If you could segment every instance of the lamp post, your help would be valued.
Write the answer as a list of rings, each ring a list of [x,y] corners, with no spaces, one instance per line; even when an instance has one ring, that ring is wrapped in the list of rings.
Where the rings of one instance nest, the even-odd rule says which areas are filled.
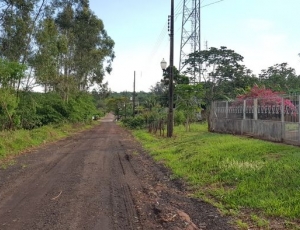
[[[134,70],[134,76],[133,91],[133,117],[135,117],[135,98],[136,94],[135,90],[136,80],[136,73]]]

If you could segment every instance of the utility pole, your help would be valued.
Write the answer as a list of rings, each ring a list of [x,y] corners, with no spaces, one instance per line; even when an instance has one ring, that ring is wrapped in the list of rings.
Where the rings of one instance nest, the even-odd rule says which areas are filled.
[[[167,133],[167,137],[172,137],[173,133],[173,119],[174,121],[173,114],[173,92],[174,88],[173,81],[173,72],[174,52],[174,0],[171,0],[171,7],[170,26],[170,64],[169,69],[170,67],[169,75],[170,73],[169,80],[169,111],[168,116]]]
[[[136,73],[134,70],[134,75],[133,90],[133,118],[135,115],[135,93],[136,95],[135,90],[135,85]]]

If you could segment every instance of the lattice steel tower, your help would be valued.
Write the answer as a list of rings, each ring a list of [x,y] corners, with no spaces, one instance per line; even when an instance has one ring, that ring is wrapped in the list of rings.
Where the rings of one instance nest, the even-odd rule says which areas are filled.
[[[201,30],[200,17],[201,0],[184,0],[183,3],[182,29],[181,38],[180,57],[179,70],[181,73],[184,71],[185,67],[183,63],[190,53],[201,50],[201,38],[200,34]],[[201,66],[195,66],[192,71],[192,77],[194,82],[201,82]]]

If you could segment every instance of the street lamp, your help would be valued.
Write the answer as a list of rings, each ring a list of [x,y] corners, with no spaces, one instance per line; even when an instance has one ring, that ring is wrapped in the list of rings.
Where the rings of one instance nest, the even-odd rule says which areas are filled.
[[[161,68],[164,72],[166,70],[167,64],[167,63],[164,59],[163,57],[163,59],[160,64],[161,64]]]

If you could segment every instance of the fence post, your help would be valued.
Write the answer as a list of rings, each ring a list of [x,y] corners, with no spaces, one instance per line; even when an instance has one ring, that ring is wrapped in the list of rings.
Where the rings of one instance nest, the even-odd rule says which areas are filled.
[[[228,101],[226,101],[226,110],[225,114],[226,112],[226,117],[225,117],[227,120],[228,116]]]
[[[282,96],[281,103],[281,124],[282,122],[281,129],[281,134],[282,142],[285,138],[285,129],[284,114],[284,99]]]
[[[282,96],[281,105],[281,122],[284,122],[284,99]]]
[[[243,120],[247,119],[246,118],[246,100],[244,100],[243,103]]]
[[[298,95],[298,144],[300,144],[300,95]]]
[[[298,122],[300,125],[300,95],[298,95]]]
[[[254,115],[254,120],[257,120],[258,118],[258,101],[256,97],[254,100],[254,109],[253,114],[254,112],[253,117]]]
[[[243,103],[243,118],[241,122],[241,135],[243,135],[244,131],[244,124],[246,117],[246,100],[244,100]]]

